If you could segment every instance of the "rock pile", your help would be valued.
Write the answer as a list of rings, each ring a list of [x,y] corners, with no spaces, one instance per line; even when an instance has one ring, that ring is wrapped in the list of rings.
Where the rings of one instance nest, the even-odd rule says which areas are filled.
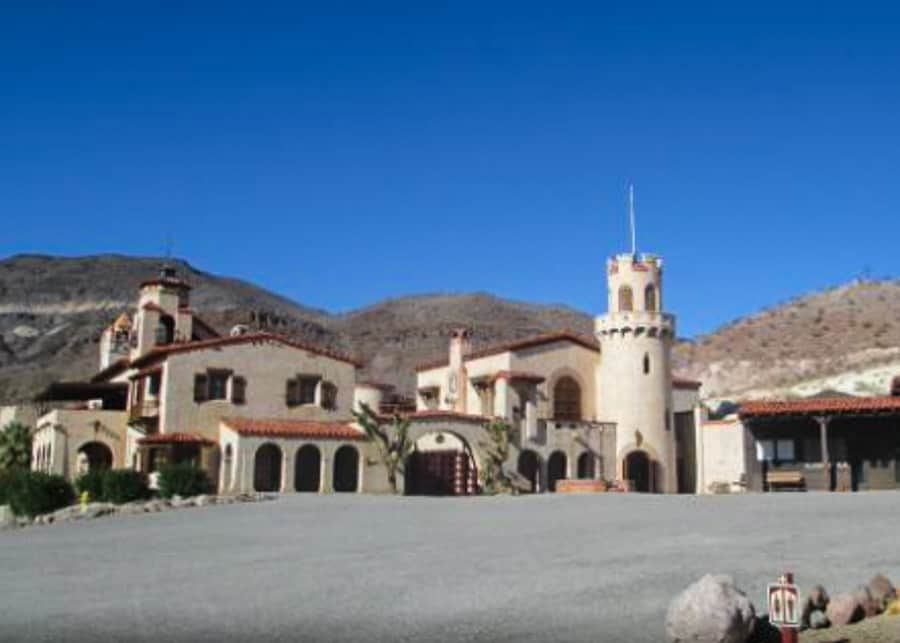
[[[687,588],[673,600],[669,607],[665,623],[667,640],[671,643],[750,643],[769,639],[774,630],[774,640],[778,640],[778,634],[766,619],[757,619],[754,607],[745,594],[735,587],[731,578],[727,576],[707,575]],[[809,590],[803,603],[801,625],[802,629],[818,629],[849,624],[896,609],[900,613],[897,591],[889,579],[883,574],[878,574],[866,584],[858,586],[853,592],[839,594],[831,598],[823,586],[818,585]]]
[[[166,510],[208,506],[217,504],[224,505],[237,503],[256,502],[274,499],[277,496],[259,493],[251,494],[223,495],[201,495],[185,498],[176,495],[170,499],[157,498],[144,501],[136,501],[120,505],[96,502],[85,505],[73,505],[48,514],[39,515],[32,519],[20,517],[3,522],[0,527],[23,527],[33,525],[59,524],[92,519],[115,514],[130,515],[161,512]]]

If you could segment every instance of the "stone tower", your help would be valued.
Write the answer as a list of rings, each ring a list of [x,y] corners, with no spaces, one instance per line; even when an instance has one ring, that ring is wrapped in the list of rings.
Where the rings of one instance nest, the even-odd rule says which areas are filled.
[[[631,480],[636,491],[675,492],[677,488],[674,427],[671,380],[671,350],[675,329],[675,317],[662,312],[662,260],[652,255],[622,254],[608,260],[608,313],[595,319],[595,334],[601,346],[601,357],[598,371],[599,413],[602,418],[616,423],[616,477],[621,480]]]

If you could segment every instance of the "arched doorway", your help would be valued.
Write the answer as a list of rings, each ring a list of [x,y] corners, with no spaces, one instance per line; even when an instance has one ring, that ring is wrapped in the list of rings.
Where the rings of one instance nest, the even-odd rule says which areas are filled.
[[[359,455],[357,449],[349,445],[344,445],[337,450],[334,457],[333,490],[336,492],[356,492],[358,488],[359,464]]]
[[[595,458],[593,454],[589,452],[584,452],[578,457],[577,464],[577,477],[580,479],[593,479],[595,476]]]
[[[276,444],[268,443],[258,447],[255,455],[254,470],[254,489],[258,492],[275,492],[281,490],[282,466],[282,451]]]
[[[523,450],[518,457],[517,470],[519,474],[529,481],[530,485],[529,492],[534,493],[539,492],[539,474],[540,462],[536,452],[529,450]]]
[[[321,471],[321,457],[319,449],[313,445],[305,445],[297,451],[295,462],[295,490],[299,492],[318,492],[320,489]]]
[[[105,444],[97,441],[87,443],[80,447],[78,451],[78,465],[79,473],[90,471],[110,469],[113,463],[113,455],[112,450]]]
[[[477,491],[477,470],[470,446],[462,437],[448,431],[438,431],[420,436],[416,441],[413,452],[407,457],[404,474],[405,481],[404,492],[409,495],[449,496],[460,495],[474,495]]]
[[[547,465],[547,487],[550,492],[556,492],[556,484],[558,480],[566,478],[567,458],[565,454],[561,451],[555,451],[549,457]]]
[[[557,420],[563,420],[576,421],[581,419],[581,390],[577,381],[573,378],[569,376],[563,376],[555,383],[553,391],[553,417]]]
[[[631,487],[633,491],[640,492],[652,492],[652,463],[646,452],[642,451],[633,451],[625,458],[624,465],[624,478],[631,481]]]

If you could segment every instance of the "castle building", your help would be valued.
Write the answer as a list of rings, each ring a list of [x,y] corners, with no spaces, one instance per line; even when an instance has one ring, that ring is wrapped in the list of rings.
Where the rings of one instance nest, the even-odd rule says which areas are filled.
[[[190,286],[168,267],[141,284],[134,312],[121,314],[100,336],[99,371],[87,381],[55,383],[40,394],[34,407],[3,411],[35,426],[32,465],[36,470],[58,473],[72,479],[93,468],[133,468],[153,476],[167,463],[190,462],[205,469],[221,492],[386,492],[391,486],[375,446],[354,422],[353,411],[368,406],[390,422],[386,386],[359,380],[360,363],[352,357],[276,334],[238,326],[222,337],[190,307]],[[638,491],[668,493],[697,491],[697,417],[700,384],[672,375],[670,354],[675,332],[675,317],[663,311],[662,260],[652,255],[624,254],[608,260],[608,312],[597,318],[593,336],[563,330],[473,350],[471,333],[462,327],[451,334],[446,358],[418,367],[414,409],[405,411],[413,448],[402,468],[399,483],[407,494],[475,494],[488,486],[500,466],[523,492],[549,492],[602,480]],[[509,428],[505,460],[497,464],[496,423]]]

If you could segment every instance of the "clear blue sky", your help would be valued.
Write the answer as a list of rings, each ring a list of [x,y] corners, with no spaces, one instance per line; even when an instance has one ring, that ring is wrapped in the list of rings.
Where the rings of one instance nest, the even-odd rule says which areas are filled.
[[[438,3],[129,3],[6,3],[0,12],[0,256],[29,252],[75,255],[104,252],[159,255],[172,234],[175,254],[208,271],[246,278],[306,304],[341,312],[390,296],[439,291],[486,291],[522,300],[565,303],[592,313],[605,309],[604,260],[627,246],[624,187],[632,178],[637,186],[639,249],[660,253],[667,260],[666,307],[679,314],[682,335],[697,334],[792,295],[850,280],[867,269],[876,277],[896,274],[900,233],[900,14],[887,3],[781,3],[449,3],[453,8],[434,8]]]

